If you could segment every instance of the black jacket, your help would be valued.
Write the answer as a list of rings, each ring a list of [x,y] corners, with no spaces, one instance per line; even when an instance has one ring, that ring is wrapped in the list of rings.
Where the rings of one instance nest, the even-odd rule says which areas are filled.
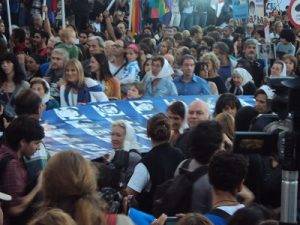
[[[245,58],[243,58],[239,60],[238,63],[243,68],[247,70],[252,76],[256,87],[260,87],[263,83],[264,79],[264,62],[261,60],[257,60],[251,61]]]
[[[242,88],[243,88],[243,92],[241,93],[234,93],[235,87],[236,86],[232,85],[229,91],[229,92],[234,94],[237,95],[254,95],[255,91],[256,91],[256,87],[254,83],[253,82],[249,82],[245,84]]]
[[[189,149],[190,143],[190,135],[191,131],[190,129],[186,129],[178,138],[174,146],[175,147],[179,149],[180,149],[183,154],[185,159],[190,158],[191,158],[191,154]]]
[[[140,196],[139,203],[140,207],[143,211],[151,213],[153,201],[153,197],[156,187],[169,179],[173,178],[176,169],[180,162],[183,161],[183,157],[179,149],[174,148],[168,143],[164,143],[155,147],[149,152],[145,156],[142,160],[142,162],[146,167],[150,175],[151,184],[151,188],[150,192],[144,191]]]

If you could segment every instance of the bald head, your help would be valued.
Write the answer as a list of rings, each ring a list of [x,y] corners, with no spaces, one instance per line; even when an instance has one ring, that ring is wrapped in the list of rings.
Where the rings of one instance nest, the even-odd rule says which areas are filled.
[[[197,101],[193,101],[189,106],[188,110],[188,114],[187,118],[189,127],[192,128],[197,126],[200,122],[204,121],[209,120],[209,108],[207,104],[204,101],[200,100],[195,100]]]
[[[175,60],[173,55],[168,53],[169,54],[165,54],[164,57],[169,63],[172,67],[174,64],[174,62]]]

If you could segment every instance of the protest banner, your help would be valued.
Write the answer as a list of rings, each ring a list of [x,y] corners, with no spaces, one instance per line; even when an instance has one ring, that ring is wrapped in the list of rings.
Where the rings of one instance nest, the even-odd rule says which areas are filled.
[[[236,19],[248,19],[249,14],[248,1],[246,0],[233,0],[232,6],[233,12],[233,18]]]
[[[125,100],[100,103],[96,103],[75,107],[65,107],[45,112],[43,116],[43,125],[45,129],[46,136],[44,141],[51,154],[61,151],[73,149],[79,151],[85,158],[93,159],[103,155],[112,150],[110,139],[111,127],[112,122],[119,120],[128,120],[134,128],[137,136],[137,140],[140,146],[140,151],[143,152],[149,151],[151,147],[151,143],[146,134],[146,128],[147,120],[155,114],[161,112],[166,112],[167,107],[172,101],[180,100],[188,104],[197,99],[205,101],[209,106],[212,113],[218,96],[179,96],[177,97],[144,99],[132,101]],[[243,105],[254,105],[254,101],[253,96],[244,96],[239,98]]]
[[[264,1],[262,0],[250,0],[249,3],[249,20],[248,22],[256,24],[263,24],[264,10]]]
[[[290,6],[289,5],[291,1],[289,0],[279,0],[281,1],[275,0],[268,0],[266,3],[266,5],[265,10],[267,14],[268,14],[274,11],[275,10],[285,11],[286,10],[286,6]]]

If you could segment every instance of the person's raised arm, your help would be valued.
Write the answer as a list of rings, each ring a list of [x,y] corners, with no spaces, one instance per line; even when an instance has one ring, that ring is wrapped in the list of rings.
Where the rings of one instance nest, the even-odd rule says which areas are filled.
[[[43,6],[42,10],[43,14],[44,12],[46,16],[45,15],[44,26],[45,33],[46,31],[49,35],[49,37],[53,37],[55,35],[53,35],[51,30],[51,26],[48,16],[48,10],[47,6]]]
[[[112,20],[110,16],[108,11],[104,11],[103,14],[106,24],[106,29],[109,35],[112,39],[114,42],[116,39],[116,38],[112,24]]]

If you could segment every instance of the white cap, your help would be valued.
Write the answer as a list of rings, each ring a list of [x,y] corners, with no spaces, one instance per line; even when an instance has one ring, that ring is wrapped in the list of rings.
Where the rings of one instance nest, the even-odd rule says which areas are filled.
[[[268,99],[272,100],[274,98],[275,94],[274,90],[272,89],[267,85],[262,85],[259,89],[259,90],[263,90],[267,96],[267,100]]]
[[[11,196],[4,193],[0,192],[0,200],[7,201],[11,201],[12,199],[12,197]]]

